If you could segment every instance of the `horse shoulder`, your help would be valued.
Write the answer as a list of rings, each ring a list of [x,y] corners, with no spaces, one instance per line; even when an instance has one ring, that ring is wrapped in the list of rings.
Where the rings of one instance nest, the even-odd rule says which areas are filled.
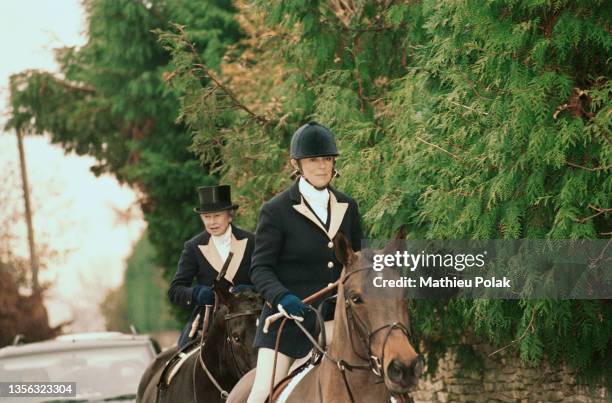
[[[320,370],[323,368],[319,365],[309,370],[291,392],[286,401],[288,403],[301,403],[305,401],[312,402],[322,402],[322,391],[319,379],[320,379]]]

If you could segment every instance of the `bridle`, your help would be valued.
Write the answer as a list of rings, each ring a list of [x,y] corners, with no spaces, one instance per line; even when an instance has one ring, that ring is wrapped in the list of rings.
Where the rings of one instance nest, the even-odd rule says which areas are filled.
[[[234,346],[232,340],[232,336],[230,330],[229,322],[233,319],[248,316],[254,316],[258,317],[261,313],[261,309],[251,309],[243,312],[231,314],[226,314],[224,318],[225,322],[225,341],[224,348],[226,352],[229,349],[230,360],[239,378],[245,375],[251,368],[245,370],[241,369],[235,353]]]
[[[384,367],[383,367],[385,347],[393,330],[398,329],[409,339],[410,331],[404,324],[397,322],[388,323],[373,330],[369,330],[364,322],[354,311],[350,301],[350,297],[344,294],[344,306],[347,319],[347,323],[352,332],[349,338],[351,343],[351,347],[354,353],[361,359],[368,362],[368,367],[377,377],[384,378]],[[383,339],[383,343],[380,358],[372,352],[372,340],[375,335],[386,329],[386,332]],[[358,335],[362,350],[367,352],[367,357],[364,357],[355,347],[353,341],[352,333],[356,333]],[[370,267],[353,271],[347,274],[342,281],[342,285],[344,286],[349,277],[360,271],[370,270]]]
[[[392,332],[397,329],[401,331],[408,339],[410,332],[404,324],[397,322],[388,323],[373,330],[369,330],[363,320],[354,311],[351,305],[350,298],[343,290],[344,296],[344,307],[348,325],[352,332],[349,338],[351,344],[351,348],[355,355],[368,364],[353,364],[339,358],[335,358],[330,355],[327,350],[323,349],[302,324],[297,321],[293,321],[304,333],[321,355],[335,364],[341,373],[343,381],[351,402],[354,403],[355,399],[347,379],[346,372],[351,372],[357,370],[371,371],[379,380],[379,382],[384,382],[384,355],[385,347]],[[380,332],[385,331],[380,357],[373,353],[371,344],[374,336]],[[372,268],[368,267],[366,268],[358,269],[344,275],[340,284],[344,287],[348,279],[355,274]],[[367,352],[367,358],[356,349],[353,341],[352,333],[356,333],[358,336],[361,344],[362,350]],[[405,396],[396,396],[403,400]],[[320,315],[317,310],[312,310],[318,315]],[[317,319],[322,323],[322,318]]]
[[[224,317],[225,326],[224,345],[224,351],[228,351],[228,345],[232,364],[239,378],[251,369],[243,371],[239,366],[235,353],[233,344],[231,339],[231,335],[228,332],[228,322],[235,318],[254,315],[258,316],[261,311],[260,309],[252,309],[232,314],[226,314]],[[200,337],[200,352],[196,361],[207,375],[209,379],[220,393],[220,397],[222,401],[225,401],[229,395],[229,392],[224,389],[207,367],[203,359],[204,349],[206,345],[206,334],[208,329],[205,326]],[[192,378],[192,384],[194,396],[194,401],[197,402],[197,398],[195,372],[195,367],[196,363],[194,361],[194,368]],[[213,309],[213,317],[218,309],[216,301],[218,301],[218,294],[215,297],[215,306]],[[209,322],[214,322],[214,319]]]
[[[373,330],[369,330],[364,321],[357,315],[352,306],[349,296],[343,288],[344,300],[344,306],[347,323],[351,331],[349,338],[352,350],[355,355],[368,364],[351,364],[341,359],[336,361],[337,366],[341,372],[345,387],[352,403],[356,401],[355,400],[346,376],[346,371],[350,372],[354,370],[370,370],[379,380],[379,382],[384,382],[384,351],[389,338],[394,329],[398,329],[408,338],[410,333],[407,327],[403,324],[398,322],[394,322],[383,325]],[[372,341],[374,336],[385,330],[380,358],[372,350]],[[352,271],[344,276],[341,283],[344,288],[349,278],[357,273],[372,269],[369,267]],[[364,357],[355,347],[353,340],[353,333],[357,334],[359,340],[361,345],[361,351],[367,351],[367,357]],[[328,353],[326,356],[331,359]]]
[[[228,332],[228,322],[235,318],[259,314],[260,310],[253,309],[233,314],[226,314],[224,318],[225,325],[224,344],[224,351],[227,351],[229,344],[229,352],[233,366],[237,374],[240,377],[249,371],[243,371],[239,368],[230,334]],[[200,341],[200,346],[201,350],[198,356],[197,361],[215,387],[219,391],[221,400],[225,401],[229,395],[228,391],[224,390],[220,384],[207,367],[203,359],[206,336],[209,324],[205,323],[203,329]],[[214,288],[224,276],[228,269],[230,263],[233,257],[233,252],[230,251],[226,259],[213,284],[213,290],[215,293],[215,304],[212,311],[214,316],[218,309],[217,301],[219,301],[219,296]],[[193,385],[194,401],[197,402],[196,384],[195,375],[195,361],[194,366],[192,380]]]

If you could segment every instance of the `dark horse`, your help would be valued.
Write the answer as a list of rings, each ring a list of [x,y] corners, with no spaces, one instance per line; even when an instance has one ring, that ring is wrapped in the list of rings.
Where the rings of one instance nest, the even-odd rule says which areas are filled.
[[[204,343],[199,352],[190,355],[173,377],[171,382],[158,394],[157,385],[166,363],[177,351],[176,346],[161,353],[145,372],[139,384],[137,402],[149,403],[200,402],[223,402],[225,395],[222,391],[229,391],[243,375],[256,365],[256,352],[252,347],[256,326],[256,320],[261,310],[262,300],[259,296],[250,290],[234,295],[227,290],[216,287],[215,291],[218,307],[212,318],[212,322]],[[206,373],[207,369],[211,376]]]
[[[286,398],[285,402],[386,402],[392,396],[398,401],[411,400],[407,392],[416,385],[422,366],[422,361],[409,341],[409,319],[402,288],[378,288],[374,286],[374,278],[379,277],[390,280],[399,279],[399,272],[394,268],[385,268],[378,273],[372,269],[372,251],[353,252],[343,235],[335,239],[337,257],[344,266],[338,285],[333,338],[320,363],[306,374]],[[254,378],[255,369],[240,380],[228,397],[228,403],[242,403],[246,401]],[[392,244],[381,253],[394,253]],[[275,390],[273,402],[279,393]]]

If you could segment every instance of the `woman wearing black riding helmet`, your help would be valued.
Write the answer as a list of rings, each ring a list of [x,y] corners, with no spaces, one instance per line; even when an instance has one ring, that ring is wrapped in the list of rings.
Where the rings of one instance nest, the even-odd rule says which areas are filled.
[[[268,394],[273,368],[275,342],[280,320],[273,324],[267,333],[262,333],[266,317],[281,311],[285,316],[301,321],[309,330],[314,330],[315,315],[307,309],[301,300],[325,287],[339,278],[342,266],[335,256],[333,248],[333,239],[340,231],[346,236],[354,250],[360,250],[362,234],[357,203],[353,199],[331,187],[330,183],[335,173],[335,158],[339,155],[333,135],[330,130],[315,122],[311,122],[297,129],[292,138],[290,154],[291,163],[299,175],[293,185],[264,204],[260,212],[250,274],[252,282],[267,302],[260,317],[254,346],[259,349],[256,376],[248,403],[263,402]],[[284,328],[280,343],[275,376],[276,383],[286,376],[293,361],[307,355],[312,345],[293,321],[289,321]],[[332,330],[333,309],[328,309],[325,315],[326,329]]]

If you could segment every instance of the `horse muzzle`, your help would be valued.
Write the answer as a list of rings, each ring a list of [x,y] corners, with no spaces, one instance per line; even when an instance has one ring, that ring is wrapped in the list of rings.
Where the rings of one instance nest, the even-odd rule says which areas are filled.
[[[385,373],[385,383],[390,392],[399,394],[407,392],[416,385],[422,372],[423,364],[421,356],[417,355],[412,361],[405,363],[396,359],[391,360],[387,366]]]

